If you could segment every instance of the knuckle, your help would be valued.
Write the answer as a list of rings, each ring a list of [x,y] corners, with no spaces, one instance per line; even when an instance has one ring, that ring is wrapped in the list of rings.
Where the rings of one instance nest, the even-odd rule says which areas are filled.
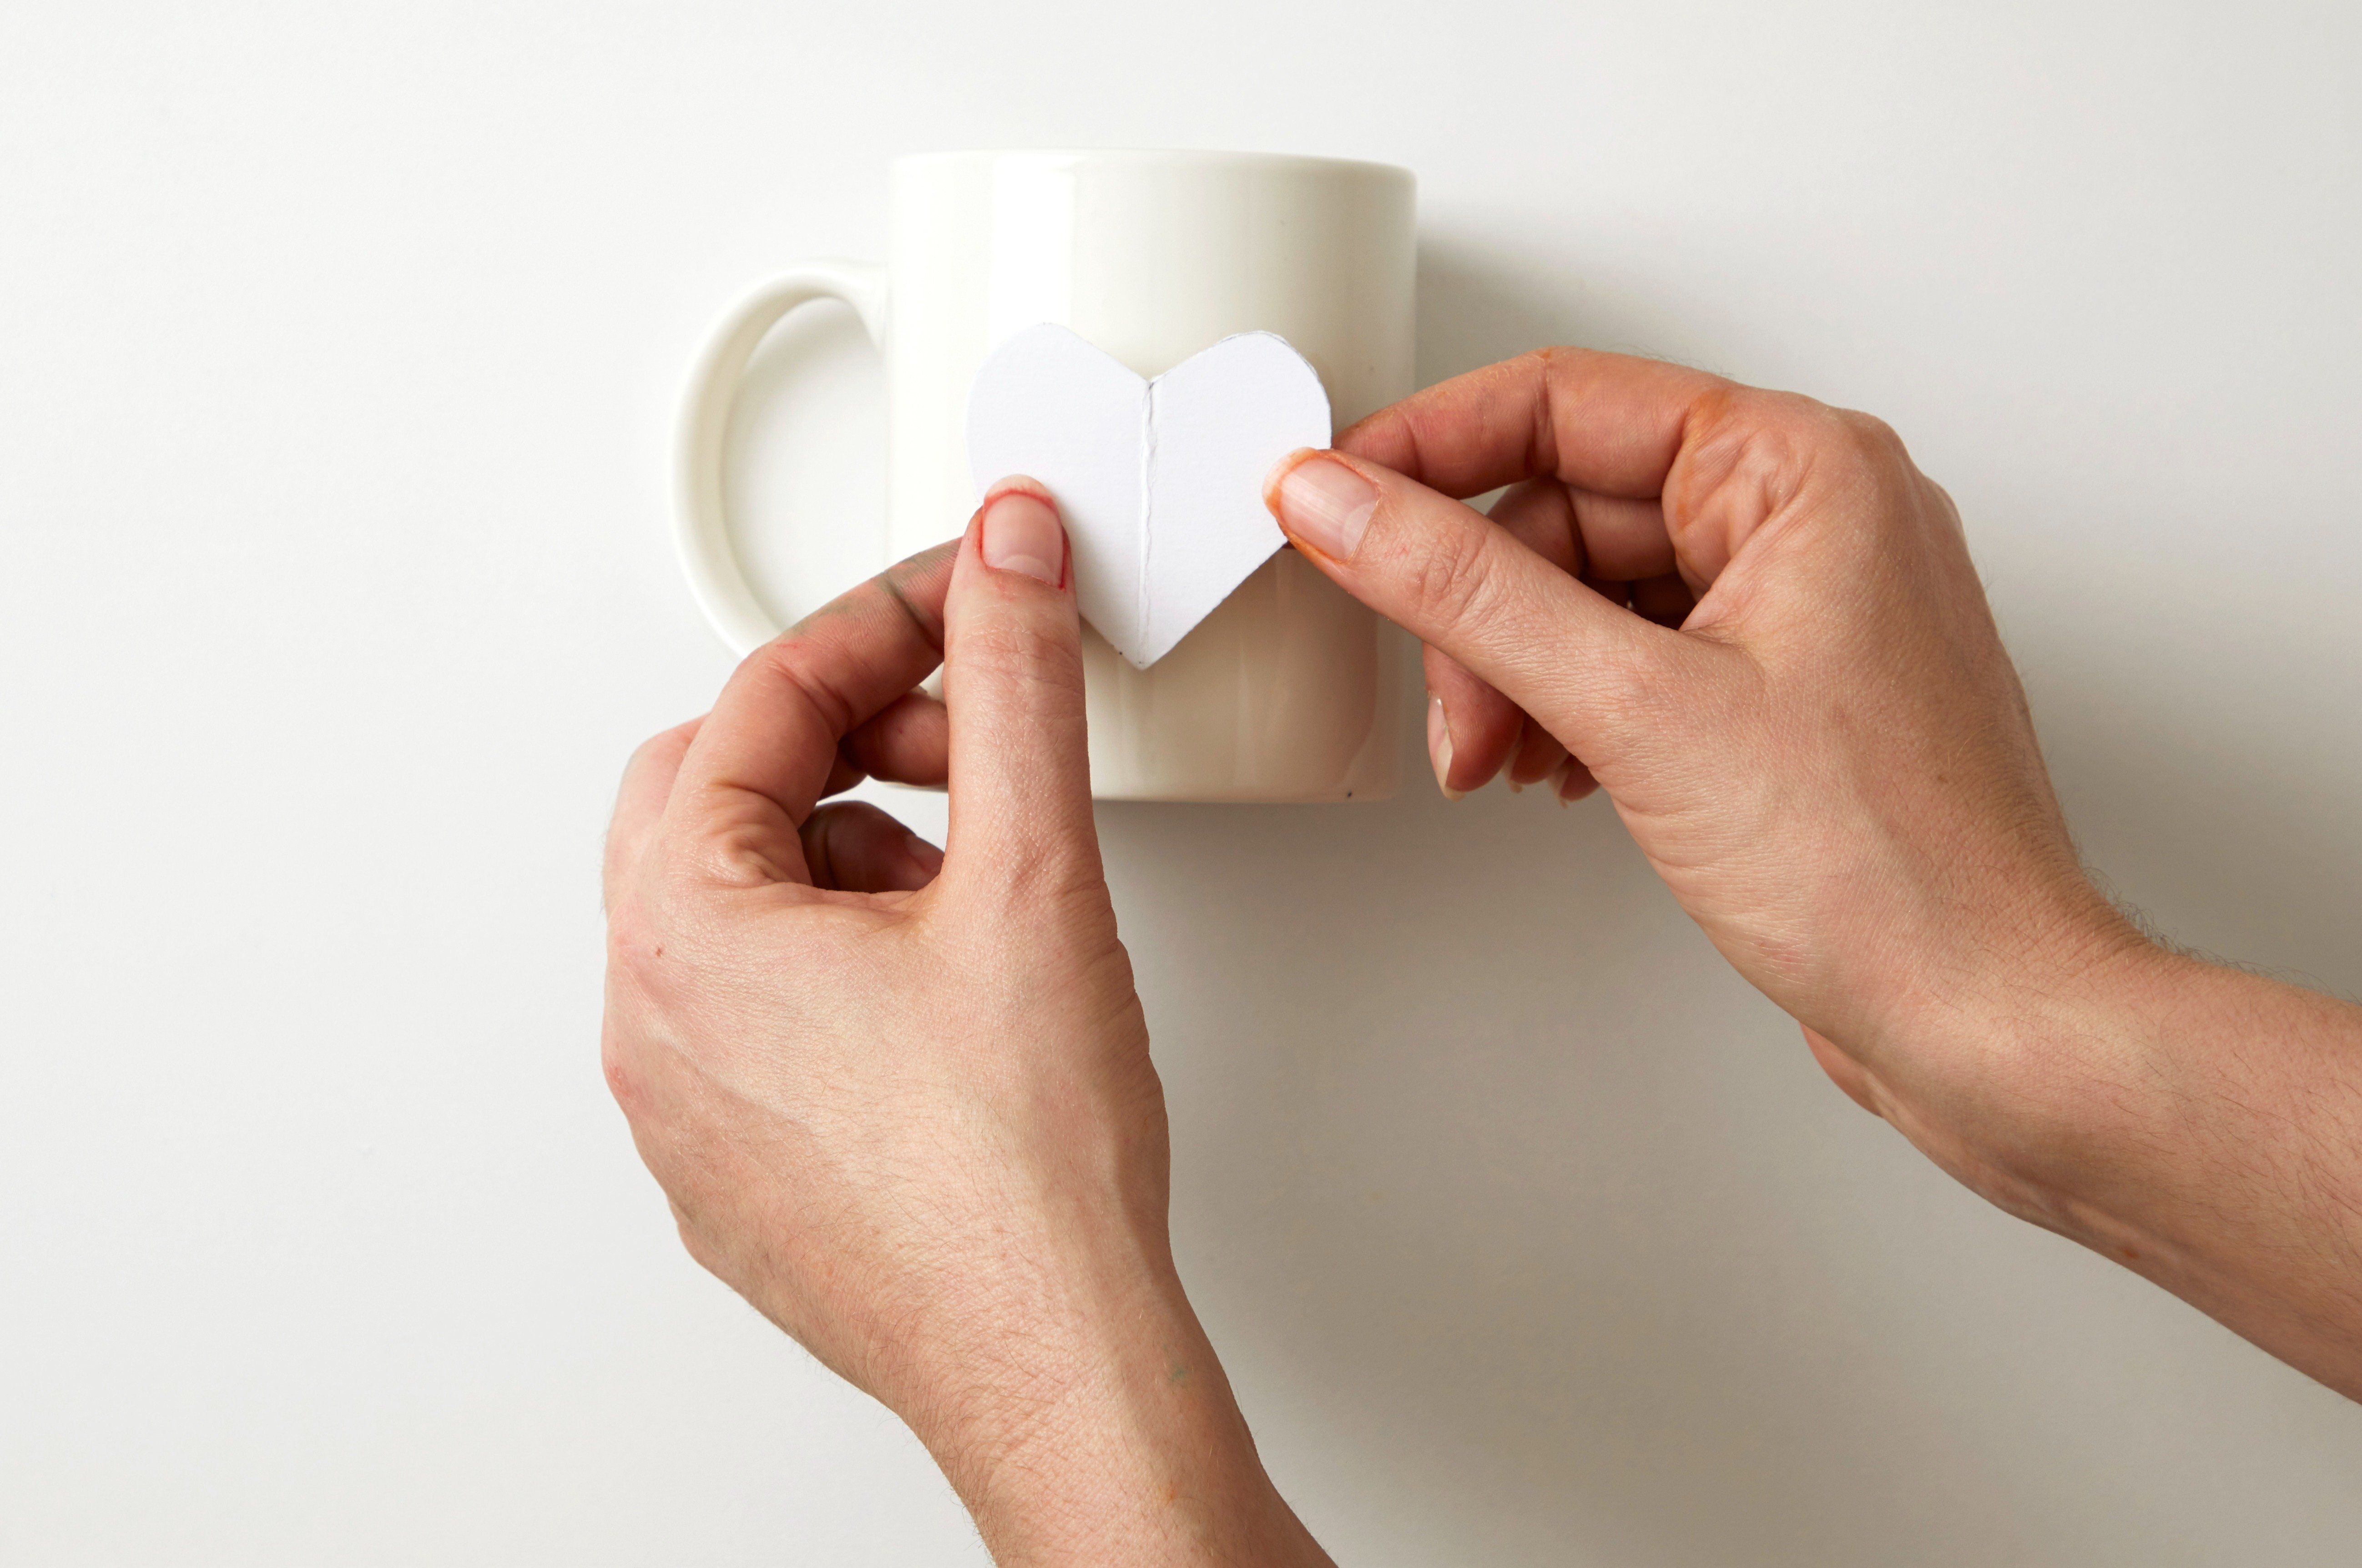
[[[642,994],[650,990],[660,969],[668,938],[665,926],[648,902],[644,888],[628,885],[612,903],[607,918],[606,955],[611,977],[628,983]]]
[[[807,641],[809,634],[803,622],[754,648],[741,658],[734,673],[741,677],[754,677],[766,679],[792,679],[809,655]]]
[[[1833,457],[1860,462],[1878,462],[1902,453],[1902,443],[1891,426],[1871,414],[1824,403],[1796,392],[1764,392],[1757,417],[1757,424],[1790,452],[1824,458]]]
[[[1584,706],[1601,734],[1633,734],[1658,733],[1661,727],[1664,682],[1638,660],[1612,651],[1592,660],[1585,674]]]
[[[647,737],[635,747],[629,759],[628,773],[631,767],[657,759],[670,760],[677,757],[688,749],[702,721],[693,718],[668,728]]]
[[[602,1031],[601,1062],[602,1077],[612,1097],[628,1118],[635,1117],[641,1101],[641,1086],[637,1074],[626,1056],[615,1030],[610,1027]]]
[[[1871,414],[1849,410],[1825,409],[1825,434],[1820,454],[1835,459],[1834,478],[1849,491],[1871,503],[1872,515],[1883,517],[1916,510],[1916,470],[1899,435],[1885,422]]]
[[[1660,641],[1650,654],[1629,648],[1602,650],[1582,674],[1582,701],[1601,734],[1616,735],[1623,746],[1669,759],[1692,752],[1702,737],[1731,734],[1756,723],[1767,701],[1760,685],[1745,678],[1745,666],[1714,646]]]
[[[1103,871],[1094,856],[1050,844],[1006,867],[964,901],[953,940],[977,972],[988,972],[1007,949],[1010,932],[1025,933],[1028,943],[1091,951],[1114,942],[1114,914]]]
[[[1517,356],[1509,363],[1522,370],[1529,370],[1534,374],[1546,380],[1559,373],[1562,369],[1583,354],[1583,350],[1566,346],[1553,345],[1529,349]]]
[[[1872,485],[1890,485],[1913,469],[1904,441],[1890,425],[1876,416],[1857,411],[1833,408],[1824,410],[1823,450],[1839,456],[1851,474]]]
[[[998,683],[1024,682],[1060,695],[1081,689],[1081,666],[1075,636],[1070,629],[1032,615],[1003,615],[969,628],[955,645],[955,662],[966,674]]]
[[[1761,490],[1794,469],[1798,452],[1797,425],[1805,400],[1743,386],[1728,385],[1708,389],[1692,404],[1680,456],[1667,482],[1665,500],[1670,513],[1694,514],[1704,511],[1709,498],[1746,491]]]
[[[1683,515],[1704,516],[1720,502],[1738,509],[1753,525],[1779,513],[1803,494],[1876,489],[1912,469],[1904,444],[1890,425],[1871,415],[1832,406],[1798,393],[1731,386],[1705,392],[1694,408],[1690,441],[1679,471],[1668,484],[1668,498]]]
[[[1484,618],[1490,601],[1490,532],[1456,527],[1441,533],[1414,562],[1409,588],[1413,612],[1420,627],[1445,631],[1476,624]]]
[[[648,737],[635,746],[627,760],[626,772],[635,770],[661,756],[672,744],[677,731],[668,730]]]
[[[785,690],[811,696],[810,673],[822,656],[813,635],[800,626],[749,654],[746,660],[763,673],[766,680]]]
[[[817,672],[828,662],[830,641],[844,635],[840,616],[824,622],[818,620],[823,611],[748,654],[740,663],[738,679],[752,678],[758,689],[777,692],[783,701],[801,705],[834,734],[851,728],[855,716],[830,681]]]
[[[610,905],[607,922],[607,952],[611,963],[619,964],[628,961],[632,955],[643,946],[651,933],[643,900],[636,889],[626,888]]]
[[[1764,465],[1792,469],[1805,465],[1813,454],[1848,443],[1848,435],[1840,420],[1838,411],[1797,392],[1754,391],[1735,404],[1749,456]]]
[[[1866,455],[1890,458],[1901,457],[1904,451],[1904,443],[1892,426],[1875,415],[1853,410],[1834,410],[1834,416],[1855,447]]]

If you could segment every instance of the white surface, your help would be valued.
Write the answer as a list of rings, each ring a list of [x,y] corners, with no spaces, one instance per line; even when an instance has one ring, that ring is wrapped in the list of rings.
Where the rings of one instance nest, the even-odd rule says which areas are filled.
[[[727,668],[670,559],[666,432],[689,356],[720,303],[798,256],[881,253],[886,158],[937,145],[1176,143],[1338,152],[1409,164],[1421,177],[1423,380],[1550,338],[1640,348],[1881,412],[1960,501],[2086,851],[2163,928],[2206,949],[2362,989],[2362,536],[2352,479],[2362,382],[2352,6],[1286,6],[11,7],[0,37],[0,1562],[33,1563],[946,1563],[978,1554],[921,1452],[688,1263],[598,1081],[596,849],[627,746],[705,702]],[[2350,1565],[2362,1533],[2362,1414],[2106,1263],[1979,1206],[1819,1079],[1789,1025],[1727,973],[1650,878],[1606,812],[1493,791],[1453,807],[1418,789],[1375,808],[1105,808],[1102,832],[1174,1107],[1182,1262],[1280,1482],[1352,1563]],[[735,483],[782,539],[876,514],[876,376],[844,319],[790,326],[853,380],[769,369]]]
[[[1115,649],[1138,668],[1155,663],[1286,541],[1260,498],[1263,478],[1280,458],[1303,447],[1326,447],[1331,435],[1330,407],[1317,371],[1281,337],[1264,332],[1225,337],[1154,379],[1143,379],[1064,326],[1043,322],[1022,331],[993,351],[977,375],[968,409],[968,457],[978,499],[1005,475],[1031,475],[1055,495],[1067,528],[1081,612]]]

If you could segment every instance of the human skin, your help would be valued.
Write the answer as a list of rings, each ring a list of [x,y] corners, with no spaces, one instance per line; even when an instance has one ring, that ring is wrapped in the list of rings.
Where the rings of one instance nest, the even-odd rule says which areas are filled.
[[[1101,870],[1085,759],[1079,628],[1063,528],[1038,486],[999,485],[957,546],[924,553],[827,608],[744,661],[709,714],[641,746],[625,775],[606,855],[609,966],[602,1055],[607,1078],[691,1254],[831,1367],[894,1409],[929,1446],[1001,1563],[1327,1562],[1265,1476],[1223,1374],[1183,1294],[1168,1247],[1166,1119],[1143,1021]],[[866,774],[950,787],[950,835],[941,855],[869,805],[818,803]],[[941,661],[946,668],[943,704],[911,690]]]
[[[2362,1397],[2362,1009],[2164,951],[2112,909],[2078,864],[1950,502],[1876,421],[1643,359],[1551,349],[1440,384],[1274,469],[1266,493],[1295,546],[1345,588],[1427,642],[1430,751],[1447,794],[1508,772],[1572,798],[1600,790],[1716,948],[1792,1017],[1831,1078],[1978,1193],[2130,1265],[2333,1387]],[[1166,1232],[1166,1121],[1089,819],[1077,629],[1062,534],[1044,491],[1005,482],[956,547],[913,558],[749,657],[707,717],[648,743],[628,770],[610,842],[606,1073],[692,1254],[836,1370],[902,1415],[935,1455],[1002,1563],[1326,1562],[1273,1487],[1175,1272]],[[869,806],[819,804],[866,775],[950,786],[951,836],[941,856]],[[1487,518],[1453,498],[1514,486]],[[945,702],[911,690],[942,657]]]
[[[1651,360],[1553,348],[1443,382],[1353,426],[1329,454],[1298,452],[1274,472],[1267,493],[1293,543],[1337,582],[1427,643],[1430,753],[1447,793],[1477,788],[1504,765],[1573,796],[1601,788],[1676,898],[1740,973],[1799,1021],[1816,1058],[1838,1086],[1981,1196],[2123,1262],[2330,1386],[2362,1398],[2362,1008],[2173,953],[2150,941],[2096,890],[2077,858],[1951,502],[1878,420]],[[1488,518],[1453,499],[1512,485]]]

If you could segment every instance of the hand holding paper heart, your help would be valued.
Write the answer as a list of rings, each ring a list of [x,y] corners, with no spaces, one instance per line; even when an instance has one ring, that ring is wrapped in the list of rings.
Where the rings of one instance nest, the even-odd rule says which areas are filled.
[[[1071,540],[1078,601],[1083,616],[1131,663],[1144,669],[1162,657],[1286,541],[1261,499],[1263,476],[1292,449],[1328,447],[1332,431],[1330,403],[1316,370],[1280,337],[1257,331],[1223,339],[1150,381],[1063,326],[1045,322],[1016,334],[989,356],[972,384],[967,414],[967,455],[978,494],[1005,475],[1026,474],[1045,485],[1060,502]]]
[[[2362,1009],[2158,948],[2108,902],[2083,870],[2047,778],[2022,687],[1998,635],[1955,505],[1881,422],[1672,365],[1553,348],[1443,382],[1374,415],[1273,476],[1273,497],[1306,560],[1428,645],[1430,752],[1447,793],[1479,787],[1537,727],[1572,756],[1562,778],[1602,787],[1682,904],[1739,971],[1801,1023],[1813,1055],[1842,1088],[1986,1197],[2125,1263],[2329,1386],[2362,1399]],[[1457,500],[1508,485],[1488,517]]]
[[[1166,1113],[1096,842],[1085,741],[1080,634],[1056,513],[1027,485],[1000,486],[956,545],[926,552],[847,595],[743,662],[710,714],[643,746],[625,778],[609,845],[610,974],[602,1053],[610,1082],[693,1254],[833,1367],[906,1416],[972,1510],[997,1562],[1033,1564],[1201,1562],[1316,1565],[1328,1562],[1272,1486],[1173,1265],[1168,1237]],[[949,782],[952,827],[946,849],[932,851],[874,805],[822,802],[864,769],[907,781]],[[911,690],[940,660],[946,675],[942,704]]]

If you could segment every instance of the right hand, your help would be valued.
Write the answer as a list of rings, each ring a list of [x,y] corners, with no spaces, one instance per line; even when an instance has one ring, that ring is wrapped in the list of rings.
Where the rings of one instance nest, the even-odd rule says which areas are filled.
[[[1664,363],[1550,348],[1441,383],[1355,425],[1327,453],[1299,452],[1274,470],[1266,497],[1295,545],[1342,586],[1427,642],[1430,749],[1447,794],[1479,787],[1507,762],[1517,780],[1551,774],[1565,798],[1602,787],[1673,894],[1741,973],[1802,1024],[1817,1058],[1838,1084],[1981,1193],[2050,1225],[2044,1156],[2071,1159],[2075,1116],[2061,1060],[2011,1060],[2007,1032],[1978,1026],[2051,1005],[2081,973],[2144,943],[2081,872],[1951,502],[1877,420]],[[1487,518],[1453,498],[1513,486]]]

